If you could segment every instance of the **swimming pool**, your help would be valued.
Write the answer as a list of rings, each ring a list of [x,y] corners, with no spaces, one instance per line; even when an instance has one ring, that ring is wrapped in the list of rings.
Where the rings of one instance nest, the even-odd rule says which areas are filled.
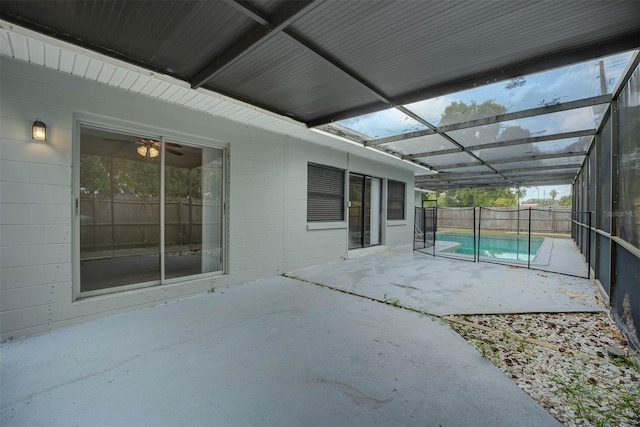
[[[533,260],[544,240],[544,237],[531,237],[531,246],[529,251],[527,251],[528,243],[528,235],[515,236],[493,235],[480,235],[479,255],[483,257],[510,260],[527,261],[529,253]],[[438,241],[443,241],[459,243],[459,245],[446,251],[450,253],[470,255],[474,255],[474,236],[470,234],[438,232],[436,237]]]

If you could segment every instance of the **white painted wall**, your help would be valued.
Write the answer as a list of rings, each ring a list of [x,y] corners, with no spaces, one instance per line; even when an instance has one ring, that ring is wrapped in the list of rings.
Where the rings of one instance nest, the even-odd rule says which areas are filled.
[[[387,222],[383,208],[382,241],[389,246],[408,244],[412,238],[413,172],[287,136],[266,131],[162,101],[3,56],[0,63],[0,340],[35,334],[88,320],[205,292],[210,288],[245,282],[299,268],[338,260],[347,256],[347,228],[309,230],[306,220],[307,162],[314,162],[357,172],[406,182],[407,221]],[[119,121],[133,127],[153,128],[163,135],[176,134],[228,144],[230,154],[229,205],[229,269],[226,275],[106,295],[74,301],[72,289],[72,157],[74,116],[109,121]],[[37,116],[48,125],[48,139],[45,144],[31,140],[31,125]],[[386,207],[386,188],[384,184],[382,204]]]

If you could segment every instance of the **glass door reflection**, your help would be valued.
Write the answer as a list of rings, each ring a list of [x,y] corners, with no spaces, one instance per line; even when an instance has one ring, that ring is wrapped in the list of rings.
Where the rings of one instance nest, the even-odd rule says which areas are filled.
[[[80,183],[79,202],[80,224],[80,262],[81,292],[90,291],[139,283],[160,282],[160,159],[157,151],[147,150],[143,156],[139,147],[145,146],[139,141],[151,141],[153,150],[160,146],[158,141],[136,136],[82,127],[80,138]]]
[[[349,242],[349,249],[361,248],[380,244],[380,229],[381,223],[380,219],[381,205],[381,179],[352,173],[349,176],[349,214],[348,218]]]

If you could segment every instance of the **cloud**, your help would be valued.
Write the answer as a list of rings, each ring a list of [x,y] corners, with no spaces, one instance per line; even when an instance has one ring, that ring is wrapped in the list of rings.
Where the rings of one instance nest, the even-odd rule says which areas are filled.
[[[474,101],[480,104],[491,99],[508,108],[509,112],[523,110],[556,103],[591,97],[601,94],[600,60],[592,60],[581,63],[524,76],[522,84],[511,86],[507,80],[410,104],[405,106],[432,124],[438,126],[445,108],[456,101],[468,104]],[[351,128],[374,138],[380,138],[425,129],[427,128],[394,108],[350,119],[339,121],[341,125]],[[569,111],[527,118],[505,123],[503,125],[518,126],[529,129],[533,135],[554,133],[593,128],[599,112],[591,108],[583,108]],[[611,91],[631,58],[632,52],[627,52],[602,59],[605,71],[603,77],[607,85],[607,90]]]
[[[398,110],[394,108],[376,112],[346,120],[338,121],[339,124],[365,134],[373,138],[381,138],[394,135],[398,135],[410,132],[427,129],[426,127]]]
[[[437,126],[440,124],[441,118],[447,106],[456,101],[460,101],[462,99],[456,99],[454,94],[452,95],[442,96],[406,105],[406,107],[430,123]]]

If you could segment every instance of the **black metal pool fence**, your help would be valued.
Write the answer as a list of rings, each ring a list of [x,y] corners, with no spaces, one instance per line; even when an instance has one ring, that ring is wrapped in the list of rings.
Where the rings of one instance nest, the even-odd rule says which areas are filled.
[[[551,265],[551,243],[544,243],[544,237],[568,239],[576,235],[581,243],[584,238],[584,247],[591,248],[591,235],[586,230],[591,228],[592,212],[574,212],[569,209],[511,208],[459,208],[415,207],[414,237],[413,248],[417,251],[434,256],[453,258],[473,262],[491,262],[588,278],[592,267],[592,257],[589,252],[584,254],[586,266],[583,271],[576,271],[575,268],[565,270]],[[538,261],[546,258],[546,262]]]

